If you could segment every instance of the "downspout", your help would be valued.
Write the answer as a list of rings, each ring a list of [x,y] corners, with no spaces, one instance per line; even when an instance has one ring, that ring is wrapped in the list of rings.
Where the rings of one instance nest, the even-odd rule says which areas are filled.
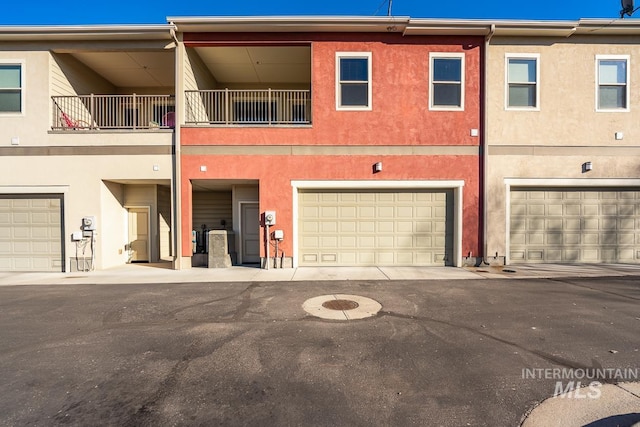
[[[183,269],[182,250],[182,197],[181,186],[182,182],[181,175],[181,146],[180,129],[183,118],[182,79],[183,50],[184,46],[176,35],[175,28],[170,30],[176,44],[174,57],[175,63],[175,124],[173,136],[174,140],[173,167],[173,207],[174,205],[173,220],[174,231],[173,233],[174,259],[174,269],[179,270]]]
[[[481,175],[480,179],[482,188],[482,227],[483,253],[482,264],[489,265],[488,259],[488,193],[487,195],[489,157],[488,159],[488,140],[489,136],[488,127],[488,113],[489,103],[487,94],[488,90],[489,76],[488,70],[489,56],[489,48],[490,42],[495,32],[495,24],[491,24],[489,32],[485,37],[483,61],[483,75],[482,84],[483,100],[482,127],[483,125],[481,146],[482,154],[482,162]]]

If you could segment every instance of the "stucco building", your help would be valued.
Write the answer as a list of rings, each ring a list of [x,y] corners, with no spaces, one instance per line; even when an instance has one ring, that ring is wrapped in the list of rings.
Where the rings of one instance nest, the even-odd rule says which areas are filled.
[[[488,147],[486,204],[487,256],[511,263],[545,262],[550,263],[593,263],[604,262],[637,263],[640,259],[640,148],[639,95],[640,69],[635,62],[640,52],[638,41],[640,27],[635,20],[582,20],[578,22],[499,22],[493,27],[487,52],[487,143]]]
[[[184,107],[179,118],[181,261],[187,267],[202,245],[192,243],[194,232],[221,229],[230,231],[237,263],[263,263],[268,252],[273,265],[296,266],[420,265],[462,265],[463,257],[476,256],[480,249],[480,75],[484,24],[386,18],[168,18],[176,26],[179,39],[177,98]],[[264,220],[257,220],[265,212],[276,213],[267,238]],[[272,231],[281,231],[277,255]]]
[[[0,27],[0,271],[70,271],[100,269],[135,261],[156,261],[173,257],[170,232],[174,131],[167,120],[175,108],[174,40],[170,25],[153,26],[37,27]]]
[[[640,72],[635,66],[640,28],[634,20],[549,22],[416,19],[405,17],[174,17],[165,25],[0,27],[0,271],[70,271],[108,268],[130,262],[171,262],[176,269],[207,265],[210,234],[224,237],[230,263],[269,266],[397,266],[548,262],[637,262],[640,258],[640,164],[637,84]]]

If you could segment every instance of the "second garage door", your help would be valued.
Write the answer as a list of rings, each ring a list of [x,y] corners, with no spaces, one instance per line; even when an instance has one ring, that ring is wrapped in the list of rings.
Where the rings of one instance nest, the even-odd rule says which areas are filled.
[[[62,271],[62,196],[54,195],[0,195],[0,271],[39,271],[43,272],[54,271],[58,272]]]
[[[640,250],[636,250],[640,242],[640,192],[634,189],[606,188],[520,188],[511,190],[510,241],[510,262],[587,263],[640,263]]]
[[[453,190],[373,190],[369,191],[329,190],[301,190],[298,199],[299,206],[298,239],[299,266],[370,266],[453,265]]]

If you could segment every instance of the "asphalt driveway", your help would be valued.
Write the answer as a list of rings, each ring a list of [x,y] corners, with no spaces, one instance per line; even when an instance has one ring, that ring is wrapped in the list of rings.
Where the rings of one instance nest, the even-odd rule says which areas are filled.
[[[556,379],[523,378],[523,369],[564,367],[575,370],[590,367],[640,369],[640,282],[634,277],[612,278],[433,281],[371,281],[216,283],[19,286],[0,287],[0,425],[342,425],[517,426],[531,408],[554,393]],[[332,293],[353,294],[371,298],[383,304],[376,318],[352,321],[329,321],[309,316],[301,307],[306,299]]]

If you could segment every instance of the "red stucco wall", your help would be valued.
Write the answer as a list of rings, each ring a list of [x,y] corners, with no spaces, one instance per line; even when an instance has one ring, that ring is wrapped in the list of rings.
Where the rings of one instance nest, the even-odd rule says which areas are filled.
[[[471,252],[479,254],[479,241],[480,225],[478,219],[479,211],[478,176],[479,158],[475,156],[262,156],[223,156],[207,159],[200,156],[182,156],[182,167],[184,179],[182,180],[183,256],[190,256],[191,222],[192,217],[190,200],[191,190],[190,179],[257,179],[260,184],[260,211],[273,210],[277,211],[278,228],[284,230],[286,238],[282,246],[286,253],[291,254],[293,230],[292,193],[291,180],[450,180],[465,180],[463,210],[462,250],[463,256]],[[383,161],[383,172],[372,174],[372,165],[379,161]],[[206,172],[199,172],[202,164],[208,165]]]
[[[397,34],[346,34],[338,36],[349,41],[320,40],[312,43],[312,128],[184,128],[182,135],[182,145],[270,145],[275,144],[324,145],[479,145],[479,138],[470,136],[470,129],[480,127],[480,44],[483,38],[467,38],[403,37]],[[348,51],[372,52],[372,111],[336,111],[335,53]],[[429,111],[429,52],[465,52],[465,111]]]
[[[312,41],[312,127],[299,128],[236,127],[230,128],[182,127],[180,143],[184,146],[209,145],[231,145],[254,146],[262,145],[417,146],[479,146],[481,138],[469,136],[471,129],[480,129],[480,48],[483,38],[402,37],[398,34],[353,34],[287,35],[208,34],[204,35],[187,35],[186,39],[202,43],[230,40],[291,40]],[[277,210],[278,226],[286,232],[283,248],[288,254],[292,254],[292,193],[291,180],[441,180],[460,179],[465,181],[464,192],[462,254],[480,254],[480,206],[479,175],[480,157],[476,155],[447,156],[443,155],[308,155],[264,156],[252,155],[249,147],[244,155],[182,155],[182,255],[191,256],[191,179],[247,179],[260,180],[260,211]],[[341,51],[372,52],[372,111],[335,111],[335,53]],[[429,52],[465,52],[465,111],[429,111]],[[372,174],[372,164],[383,161],[384,171],[377,174]],[[200,165],[208,165],[208,172],[200,172]]]

